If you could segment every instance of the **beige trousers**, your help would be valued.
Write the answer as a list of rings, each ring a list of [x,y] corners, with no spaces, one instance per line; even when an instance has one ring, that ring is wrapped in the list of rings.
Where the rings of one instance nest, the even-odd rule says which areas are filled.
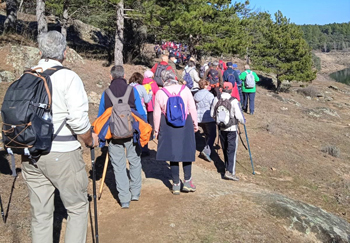
[[[78,149],[74,151],[61,153],[57,152],[52,152],[47,155],[41,156],[35,166],[24,159],[22,162],[22,171],[24,179],[28,185],[29,195],[32,211],[32,221],[31,226],[33,243],[53,243],[53,224],[54,202],[54,192],[56,187],[59,190],[60,196],[68,214],[65,237],[65,243],[82,243],[86,242],[88,215],[88,206],[89,208],[87,193],[88,179],[85,168],[85,164],[82,158],[81,150]]]

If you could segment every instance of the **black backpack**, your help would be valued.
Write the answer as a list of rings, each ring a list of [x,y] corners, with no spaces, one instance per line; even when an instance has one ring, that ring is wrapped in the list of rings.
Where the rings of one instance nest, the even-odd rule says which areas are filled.
[[[10,154],[14,153],[27,155],[31,158],[42,154],[46,154],[50,152],[53,138],[53,124],[50,118],[47,120],[43,119],[43,115],[51,114],[52,94],[52,86],[50,76],[57,71],[66,68],[61,66],[55,66],[43,72],[41,68],[32,69],[25,72],[19,79],[12,83],[6,92],[1,110],[1,114],[3,123],[2,130],[2,138],[5,147]]]
[[[154,79],[156,82],[158,86],[163,87],[164,83],[161,77],[162,70],[163,71],[167,69],[169,65],[163,65],[160,63],[158,63],[155,74],[154,75]]]
[[[232,83],[233,87],[235,86],[236,80],[234,73],[234,70],[233,72],[229,72],[227,77],[227,81],[231,83]]]
[[[207,78],[210,83],[211,84],[215,84],[219,83],[219,75],[218,70],[214,69],[210,69],[210,72],[209,70]]]

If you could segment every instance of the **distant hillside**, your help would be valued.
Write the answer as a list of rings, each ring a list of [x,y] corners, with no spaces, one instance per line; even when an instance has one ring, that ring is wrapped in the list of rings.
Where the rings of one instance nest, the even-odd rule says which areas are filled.
[[[336,23],[324,25],[302,25],[301,27],[304,33],[304,37],[305,39],[313,50],[319,50],[324,52],[328,52],[332,50],[350,50],[350,22],[346,23],[342,23],[340,24]]]

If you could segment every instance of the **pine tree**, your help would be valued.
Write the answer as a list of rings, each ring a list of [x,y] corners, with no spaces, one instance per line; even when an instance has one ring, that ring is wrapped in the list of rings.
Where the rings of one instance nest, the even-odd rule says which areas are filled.
[[[261,27],[261,33],[262,35],[258,42],[251,46],[251,58],[255,67],[255,68],[269,72],[274,72],[277,76],[277,91],[280,91],[281,82],[285,80],[310,81],[316,78],[316,72],[312,68],[312,61],[311,50],[307,43],[303,38],[303,33],[300,28],[300,27],[290,23],[288,19],[282,15],[283,14],[279,11],[275,14],[275,18],[274,22],[271,18],[267,18],[268,14],[264,14],[265,25]]]

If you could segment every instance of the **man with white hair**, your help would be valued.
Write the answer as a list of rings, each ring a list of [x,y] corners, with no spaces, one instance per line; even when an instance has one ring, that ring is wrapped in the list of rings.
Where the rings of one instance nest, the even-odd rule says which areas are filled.
[[[88,210],[89,206],[87,193],[88,179],[85,168],[85,164],[82,157],[81,145],[77,138],[78,136],[84,142],[87,147],[97,146],[98,142],[97,135],[91,132],[91,126],[88,115],[88,99],[82,81],[76,73],[68,69],[62,69],[57,71],[51,76],[52,86],[52,120],[54,127],[55,134],[50,154],[42,155],[35,163],[26,157],[23,157],[22,167],[23,177],[27,184],[29,191],[29,197],[32,210],[32,221],[31,225],[32,239],[33,243],[53,242],[53,227],[54,195],[55,189],[59,190],[61,200],[66,209],[68,214],[65,238],[65,242],[70,243],[81,243],[86,242],[86,238],[88,218]],[[38,39],[41,59],[35,68],[42,68],[44,72],[47,69],[62,65],[66,55],[66,41],[64,36],[60,33],[56,31],[50,31],[40,35]]]
[[[255,83],[259,81],[259,78],[256,73],[250,70],[250,66],[249,65],[245,65],[245,67],[246,71],[241,73],[239,77],[242,81],[243,105],[243,109],[247,114],[248,104],[248,99],[249,101],[249,105],[250,115],[253,115],[255,110],[255,101],[256,87]]]

